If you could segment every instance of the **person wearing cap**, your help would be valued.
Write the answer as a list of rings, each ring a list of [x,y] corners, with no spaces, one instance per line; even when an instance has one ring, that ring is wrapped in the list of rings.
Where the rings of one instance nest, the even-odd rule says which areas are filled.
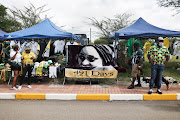
[[[30,47],[26,47],[25,49],[25,53],[24,51],[21,58],[22,59],[23,67],[23,72],[21,82],[20,80],[20,85],[18,89],[20,90],[22,88],[22,84],[25,78],[26,73],[28,72],[28,80],[27,78],[28,86],[26,87],[31,88],[32,88],[30,85],[31,72],[32,72],[34,64],[34,62],[36,59],[36,57],[34,53],[32,52],[31,51]]]
[[[19,51],[18,52],[18,48],[19,50],[18,45],[14,44],[12,47],[10,54],[11,62],[11,70],[14,71],[14,77],[12,87],[11,89],[14,90],[19,90],[15,87],[17,87],[17,82],[18,74],[21,69],[21,64],[22,66],[21,61],[21,55]]]
[[[158,37],[157,39],[156,37],[156,44],[153,45],[148,52],[147,56],[149,60],[149,63],[151,63],[151,78],[149,86],[149,90],[148,94],[152,94],[153,91],[152,90],[154,84],[155,78],[157,81],[157,92],[158,94],[162,94],[161,89],[160,91],[161,86],[163,70],[164,70],[167,63],[168,63],[169,57],[169,52],[166,46],[163,46],[163,39],[162,37]]]
[[[140,74],[143,68],[143,56],[144,54],[142,50],[139,46],[139,43],[137,42],[136,41],[133,45],[133,47],[134,51],[131,59],[132,63],[131,61],[132,65],[132,71],[131,75],[133,79],[131,84],[128,88],[128,89],[132,89],[134,88],[134,83],[137,77],[138,83],[139,84],[135,85],[137,87],[141,87],[140,78]]]

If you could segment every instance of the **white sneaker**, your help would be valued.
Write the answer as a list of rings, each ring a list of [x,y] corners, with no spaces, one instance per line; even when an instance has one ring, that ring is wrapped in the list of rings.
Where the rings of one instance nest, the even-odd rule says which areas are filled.
[[[33,88],[29,85],[26,87],[31,88]]]
[[[12,88],[10,89],[12,90],[19,90],[15,87],[14,87]]]
[[[22,88],[22,86],[20,86],[19,85],[18,90],[21,90]]]
[[[19,85],[16,85],[16,88],[19,88]]]

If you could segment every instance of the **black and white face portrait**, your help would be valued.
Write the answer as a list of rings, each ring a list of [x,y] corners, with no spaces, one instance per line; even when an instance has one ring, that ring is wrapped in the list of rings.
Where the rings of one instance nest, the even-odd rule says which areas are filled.
[[[92,68],[99,67],[103,67],[103,61],[96,49],[92,46],[87,46],[85,47],[80,51],[78,59],[78,62],[81,67],[88,67]]]
[[[87,70],[94,69],[94,70],[98,68],[98,69],[110,67],[112,68],[117,65],[114,58],[114,52],[112,47],[107,45],[97,45],[79,46],[70,46],[72,45],[68,46],[68,67],[76,69],[85,69]]]

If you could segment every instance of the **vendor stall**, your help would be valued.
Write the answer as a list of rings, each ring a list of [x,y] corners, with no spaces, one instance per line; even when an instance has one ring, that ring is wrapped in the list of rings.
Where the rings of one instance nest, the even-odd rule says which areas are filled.
[[[41,77],[46,77],[53,78],[57,77],[57,72],[60,71],[60,64],[58,63],[59,55],[61,55],[64,48],[64,45],[62,45],[60,51],[56,52],[59,44],[54,43],[57,41],[61,41],[74,40],[79,38],[75,35],[71,33],[65,31],[58,27],[48,19],[47,19],[36,25],[26,29],[10,33],[4,34],[6,42],[8,39],[9,43],[14,42],[16,45],[16,43],[20,43],[20,46],[19,46],[21,54],[23,53],[25,48],[28,47],[30,47],[32,52],[34,52],[37,58],[38,58],[34,65],[34,68],[32,72],[32,76]],[[52,48],[56,48],[56,50],[54,49]],[[9,47],[10,49],[10,44]]]

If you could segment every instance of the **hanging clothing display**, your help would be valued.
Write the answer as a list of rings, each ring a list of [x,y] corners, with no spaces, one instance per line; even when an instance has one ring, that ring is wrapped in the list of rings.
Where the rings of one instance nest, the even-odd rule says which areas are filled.
[[[50,56],[55,55],[54,50],[55,52],[55,48],[54,43],[53,41],[50,45]]]
[[[0,63],[2,63],[2,43],[0,43]]]
[[[143,49],[144,55],[144,59],[147,55],[147,52],[150,48],[151,47],[151,43],[152,42],[148,41],[144,44]]]
[[[172,55],[176,56],[180,56],[180,41],[176,41],[173,46],[174,50],[174,54]]]
[[[24,51],[25,53],[25,48],[28,47],[30,47],[31,49],[30,42],[25,41],[20,47],[19,53],[20,51],[21,55]]]
[[[43,65],[39,65],[36,69],[36,76],[42,76],[43,74]]]
[[[31,52],[32,52],[37,56],[38,56],[40,49],[40,47],[38,43],[34,41],[32,41],[30,42],[31,46],[30,49],[31,47]]]
[[[43,70],[43,74],[44,76],[48,76],[49,74],[49,66],[48,65],[44,65]]]
[[[2,55],[1,53],[2,57],[2,61],[3,63],[7,63],[10,62],[10,41],[4,41],[2,45]]]
[[[40,50],[38,55],[37,62],[39,62],[43,60],[43,59],[42,55],[47,45],[45,41],[41,41],[39,42],[40,48]]]
[[[41,55],[44,57],[49,57],[50,55],[50,46],[51,40],[50,40],[44,51],[45,52]]]
[[[173,47],[173,43],[171,41],[169,44],[169,49],[168,49],[171,55],[173,55],[174,50]]]
[[[72,42],[68,42],[67,41],[66,46],[69,45],[78,45],[78,43],[76,42],[70,43]]]
[[[49,78],[57,78],[57,67],[55,66],[50,66],[49,69]]]
[[[25,41],[21,46],[19,51],[20,51],[21,54],[24,52],[26,47],[30,47],[31,48],[31,52],[32,52],[37,56],[40,50],[40,47],[38,43],[34,41],[29,42]]]
[[[63,53],[65,42],[62,40],[58,40],[54,42],[55,50],[54,49],[55,54],[58,53]]]
[[[19,49],[21,45],[20,46],[20,41],[11,40],[10,45],[10,47],[11,49],[14,44],[18,45]]]
[[[126,44],[126,47],[128,47],[128,56],[132,56],[133,52],[133,45],[136,41],[137,42],[139,43],[139,47],[142,48],[142,46],[141,41],[133,38],[131,38],[131,40],[130,38]]]
[[[169,47],[169,38],[167,37],[165,38],[164,39],[163,45],[167,47],[168,49]]]

